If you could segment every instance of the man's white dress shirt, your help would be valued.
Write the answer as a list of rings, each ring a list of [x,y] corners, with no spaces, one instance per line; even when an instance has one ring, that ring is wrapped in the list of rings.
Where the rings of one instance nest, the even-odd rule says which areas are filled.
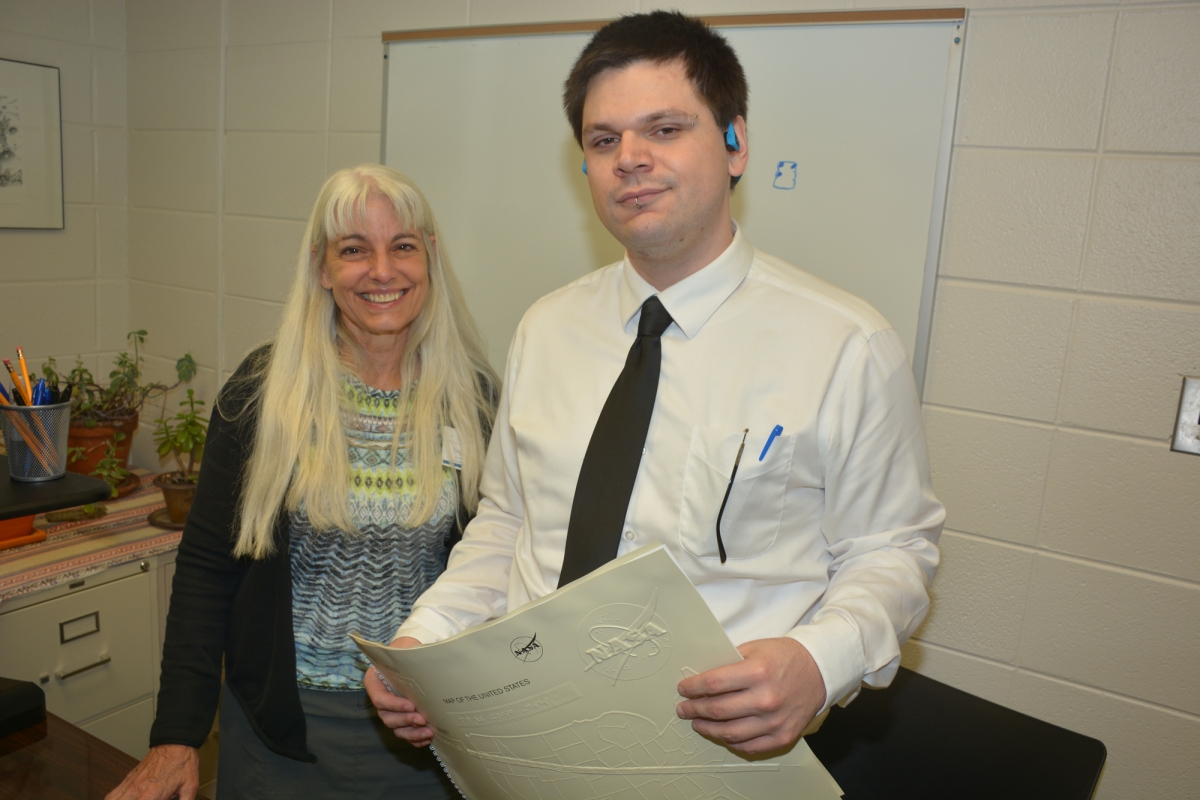
[[[752,247],[738,230],[729,248],[708,266],[657,295],[675,321],[662,336],[662,368],[656,402],[618,554],[652,543],[664,542],[735,643],[789,635],[808,648],[825,680],[828,705],[854,697],[861,682],[887,686],[899,665],[900,646],[925,616],[944,511],[932,492],[918,399],[903,344],[888,324],[869,304]],[[418,601],[397,634],[428,642],[440,640],[548,594],[557,587],[577,477],[596,421],[637,332],[641,304],[656,292],[625,259],[545,296],[527,311],[511,343],[497,417],[485,468],[479,512],[450,556],[448,569]],[[721,523],[728,560],[720,564],[715,531],[717,516],[745,428],[745,449]],[[783,432],[762,452],[777,424]]]

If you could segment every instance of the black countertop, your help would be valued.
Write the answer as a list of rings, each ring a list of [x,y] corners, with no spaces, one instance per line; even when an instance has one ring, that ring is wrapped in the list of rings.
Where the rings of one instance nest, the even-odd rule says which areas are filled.
[[[94,477],[81,475],[68,471],[60,478],[48,481],[33,483],[13,481],[10,476],[6,456],[0,456],[0,520],[40,513],[105,500],[110,496],[110,486],[104,481]]]

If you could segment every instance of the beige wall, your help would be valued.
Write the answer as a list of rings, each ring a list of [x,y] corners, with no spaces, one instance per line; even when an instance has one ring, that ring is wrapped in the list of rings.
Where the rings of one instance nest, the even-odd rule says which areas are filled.
[[[1110,758],[1098,796],[1107,798],[1200,797],[1200,458],[1168,452],[1182,374],[1200,374],[1200,4],[1193,2],[1173,5],[1081,6],[1069,9],[978,9],[970,19],[926,388],[925,414],[936,488],[949,509],[933,612],[905,652],[906,662],[935,677],[1038,717],[1096,736],[1108,745]]]
[[[932,615],[905,652],[906,665],[979,695],[1103,739],[1110,755],[1099,798],[1200,797],[1200,461],[1167,451],[1181,373],[1200,374],[1200,3],[1137,4],[980,0],[972,5],[925,400],[934,481],[950,512]],[[0,244],[42,236],[29,255],[48,275],[33,285],[4,253],[0,277],[8,291],[65,293],[70,325],[53,352],[109,352],[125,328],[124,286],[128,286],[128,322],[150,329],[159,367],[189,348],[206,368],[200,383],[207,397],[250,347],[270,336],[298,246],[302,220],[323,177],[334,168],[378,157],[382,30],[601,17],[654,7],[651,1],[422,0],[127,0],[125,23],[106,24],[107,3],[0,2],[0,56],[62,63],[68,137],[68,230],[57,234],[0,234]],[[922,1],[682,0],[681,10],[705,14],[930,4]],[[128,129],[128,276],[125,280],[124,179],[99,148]],[[128,114],[100,75],[128,58]],[[92,160],[78,156],[83,129],[93,138]],[[149,463],[144,433],[136,451]]]
[[[79,354],[93,371],[102,366],[107,376],[112,354],[124,347],[129,324],[126,217],[127,185],[125,11],[121,0],[50,2],[1,0],[0,5],[0,58],[54,66],[60,69],[64,177],[65,227],[62,231],[0,230],[0,290],[6,312],[0,315],[0,354],[15,360],[15,346],[23,346],[32,371],[37,371],[46,356],[56,356],[61,366],[71,367]]]

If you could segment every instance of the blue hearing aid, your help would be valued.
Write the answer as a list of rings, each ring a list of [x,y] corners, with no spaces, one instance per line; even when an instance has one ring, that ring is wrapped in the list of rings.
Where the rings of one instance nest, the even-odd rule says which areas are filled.
[[[732,120],[728,125],[725,135],[725,144],[727,148],[732,151],[736,151],[740,150],[740,146]]]
[[[582,163],[582,171],[584,175],[588,174],[587,164],[585,159]]]

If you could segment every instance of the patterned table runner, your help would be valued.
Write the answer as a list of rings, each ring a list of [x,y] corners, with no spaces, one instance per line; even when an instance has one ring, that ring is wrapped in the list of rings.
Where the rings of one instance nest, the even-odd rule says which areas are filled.
[[[109,513],[102,518],[77,522],[48,523],[43,515],[35,519],[35,527],[47,532],[45,541],[0,551],[0,605],[13,598],[99,573],[107,568],[163,553],[177,548],[182,532],[162,529],[149,525],[147,515],[165,506],[160,490],[151,483],[155,475],[137,468],[141,483],[138,489],[120,499],[105,501]]]

